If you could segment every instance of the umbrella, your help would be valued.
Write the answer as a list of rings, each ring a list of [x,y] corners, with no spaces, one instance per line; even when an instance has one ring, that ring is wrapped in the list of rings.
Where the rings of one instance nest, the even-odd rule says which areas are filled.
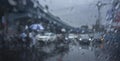
[[[29,27],[33,30],[44,30],[44,27],[40,24],[33,24]]]

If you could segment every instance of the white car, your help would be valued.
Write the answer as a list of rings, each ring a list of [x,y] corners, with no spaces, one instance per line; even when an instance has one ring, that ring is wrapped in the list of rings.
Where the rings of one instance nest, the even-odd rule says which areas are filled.
[[[36,40],[40,41],[38,40],[43,41],[44,41],[48,42],[56,40],[57,37],[56,34],[52,33],[46,33],[43,35],[40,34],[36,35]]]
[[[75,34],[69,34],[68,37],[70,39],[74,39],[79,37]]]

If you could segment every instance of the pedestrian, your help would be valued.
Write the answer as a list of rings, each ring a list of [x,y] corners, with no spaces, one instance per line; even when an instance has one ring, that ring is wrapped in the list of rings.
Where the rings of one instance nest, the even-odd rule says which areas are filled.
[[[34,31],[33,31],[29,33],[29,37],[31,41],[30,47],[34,47],[36,43],[35,35],[36,35]]]

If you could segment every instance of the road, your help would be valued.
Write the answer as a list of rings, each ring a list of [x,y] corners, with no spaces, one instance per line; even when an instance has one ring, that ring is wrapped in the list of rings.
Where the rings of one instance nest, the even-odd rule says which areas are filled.
[[[86,45],[81,45],[81,46],[77,44],[76,45],[72,44],[67,45],[63,45],[60,47],[61,46],[55,47],[56,46],[59,44],[53,45],[55,44],[49,44],[51,45],[44,46],[40,48],[30,49],[32,48],[28,49],[30,48],[25,49],[27,48],[19,49],[6,49],[6,48],[1,50],[0,53],[0,61],[10,61],[8,60],[17,61],[97,61],[96,58],[94,51],[95,50],[92,50],[90,46]]]
[[[97,47],[93,46],[92,44],[88,45],[83,44],[85,45],[83,45],[79,44],[79,42],[75,40],[73,40],[73,42],[68,44],[58,43],[60,44],[54,43],[50,43],[52,44],[45,45],[41,47],[41,45],[38,49],[38,47],[34,48],[23,48],[17,47],[17,49],[13,48],[14,49],[3,48],[5,47],[1,48],[0,53],[0,61],[11,61],[9,60],[14,61],[119,61],[119,55],[120,57],[119,51],[120,53],[119,46],[120,46],[118,42],[110,40],[109,41],[105,43],[96,44]],[[108,44],[108,42],[110,41],[112,42]],[[119,38],[118,36],[116,39]]]
[[[44,61],[96,61],[96,60],[95,56],[94,51],[92,51],[88,49],[87,50],[88,46],[84,47],[87,49],[83,49],[79,46],[71,46],[70,49],[70,51],[64,54],[61,54],[54,57],[52,57]]]

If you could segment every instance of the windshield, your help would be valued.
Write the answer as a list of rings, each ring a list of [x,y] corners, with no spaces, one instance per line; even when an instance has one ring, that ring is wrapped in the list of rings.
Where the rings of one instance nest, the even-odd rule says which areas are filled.
[[[0,0],[0,61],[120,61],[120,0]]]

